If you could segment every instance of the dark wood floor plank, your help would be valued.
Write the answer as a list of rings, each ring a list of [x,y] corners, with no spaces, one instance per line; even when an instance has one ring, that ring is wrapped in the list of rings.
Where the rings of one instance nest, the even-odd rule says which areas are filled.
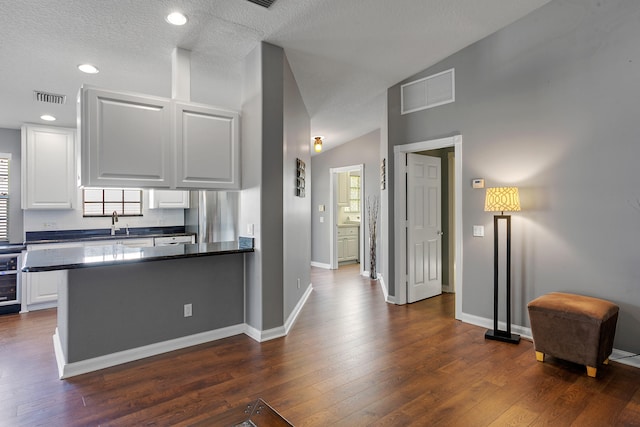
[[[549,357],[544,363],[536,362],[532,343],[526,340],[517,345],[484,340],[484,329],[454,320],[455,296],[448,294],[400,307],[384,302],[379,283],[358,275],[358,265],[332,271],[312,268],[313,291],[287,337],[259,343],[246,336],[240,335],[60,381],[51,342],[56,323],[56,309],[0,316],[0,425],[17,426],[215,426],[241,416],[246,405],[261,397],[296,426],[386,426],[613,425],[627,426],[640,425],[640,370],[613,362],[598,370],[598,378],[587,378],[584,367]]]

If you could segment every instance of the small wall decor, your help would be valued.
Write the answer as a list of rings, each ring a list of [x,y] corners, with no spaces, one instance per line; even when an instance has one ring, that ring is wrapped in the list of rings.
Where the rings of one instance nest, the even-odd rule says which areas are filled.
[[[305,169],[306,167],[305,162],[298,158],[296,160],[296,183],[295,196],[305,198]]]
[[[386,189],[386,159],[382,159],[381,163],[380,172],[380,176],[381,182],[380,187],[381,191]]]

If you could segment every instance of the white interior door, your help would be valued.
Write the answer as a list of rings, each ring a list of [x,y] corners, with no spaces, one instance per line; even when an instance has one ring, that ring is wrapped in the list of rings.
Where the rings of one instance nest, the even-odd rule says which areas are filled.
[[[412,302],[438,295],[442,293],[442,240],[441,215],[441,158],[407,153],[407,253],[408,257],[407,274],[407,301]]]

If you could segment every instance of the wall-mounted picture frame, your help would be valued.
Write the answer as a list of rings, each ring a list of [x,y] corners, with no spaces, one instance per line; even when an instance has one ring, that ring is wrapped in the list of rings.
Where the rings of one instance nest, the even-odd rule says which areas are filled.
[[[382,159],[380,169],[380,189],[385,191],[386,187],[386,159]]]
[[[295,195],[298,197],[305,198],[305,178],[306,170],[305,172],[306,167],[305,162],[298,158],[296,160],[296,176],[295,191]]]

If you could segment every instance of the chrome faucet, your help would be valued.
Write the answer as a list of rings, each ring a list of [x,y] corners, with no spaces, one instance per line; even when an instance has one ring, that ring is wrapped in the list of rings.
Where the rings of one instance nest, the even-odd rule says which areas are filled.
[[[118,215],[116,211],[114,211],[113,210],[112,215],[111,236],[115,235],[115,231],[120,230],[119,226],[115,225],[118,221]]]

